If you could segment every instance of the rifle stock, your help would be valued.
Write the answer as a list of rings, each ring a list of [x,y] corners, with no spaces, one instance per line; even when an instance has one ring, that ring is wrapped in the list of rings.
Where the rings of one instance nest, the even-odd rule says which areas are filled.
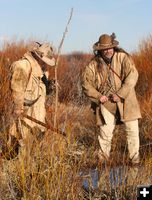
[[[52,126],[46,123],[40,121],[28,115],[23,113],[22,116],[40,125],[48,129],[49,130],[56,132],[63,135],[64,136],[66,136],[66,133],[64,132],[62,132],[56,128],[55,128]]]

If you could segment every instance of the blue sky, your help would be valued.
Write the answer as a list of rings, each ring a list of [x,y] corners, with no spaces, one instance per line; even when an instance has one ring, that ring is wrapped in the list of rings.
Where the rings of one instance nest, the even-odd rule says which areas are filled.
[[[46,41],[52,43],[57,49],[60,42],[72,8],[74,9],[72,18],[62,49],[62,53],[70,53],[74,51],[92,52],[92,46],[98,39],[100,35],[105,33],[110,34],[114,31],[120,44],[120,46],[130,52],[137,50],[141,40],[152,34],[152,25],[151,21],[152,17],[152,0],[0,0],[0,17],[1,21],[0,32],[0,44],[2,45],[4,41],[20,40],[22,39],[26,40],[30,39],[42,42]]]

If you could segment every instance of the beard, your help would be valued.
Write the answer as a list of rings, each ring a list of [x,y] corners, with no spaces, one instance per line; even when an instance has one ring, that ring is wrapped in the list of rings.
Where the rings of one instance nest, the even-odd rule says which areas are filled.
[[[103,60],[108,64],[110,64],[112,60],[113,55],[111,56],[102,55]]]

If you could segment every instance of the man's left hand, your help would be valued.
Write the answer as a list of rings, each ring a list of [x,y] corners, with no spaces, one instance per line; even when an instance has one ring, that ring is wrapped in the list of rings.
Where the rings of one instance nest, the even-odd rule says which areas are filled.
[[[121,101],[121,99],[118,95],[114,94],[113,95],[112,93],[111,98],[113,102],[117,102]]]

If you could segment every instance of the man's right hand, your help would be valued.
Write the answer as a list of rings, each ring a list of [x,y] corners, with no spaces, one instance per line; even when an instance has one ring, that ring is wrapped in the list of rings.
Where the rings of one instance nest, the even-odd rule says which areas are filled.
[[[24,111],[22,108],[18,107],[14,107],[14,109],[13,114],[15,118],[21,117]]]
[[[108,101],[108,97],[103,95],[103,96],[100,97],[100,102],[103,103],[107,102]]]

